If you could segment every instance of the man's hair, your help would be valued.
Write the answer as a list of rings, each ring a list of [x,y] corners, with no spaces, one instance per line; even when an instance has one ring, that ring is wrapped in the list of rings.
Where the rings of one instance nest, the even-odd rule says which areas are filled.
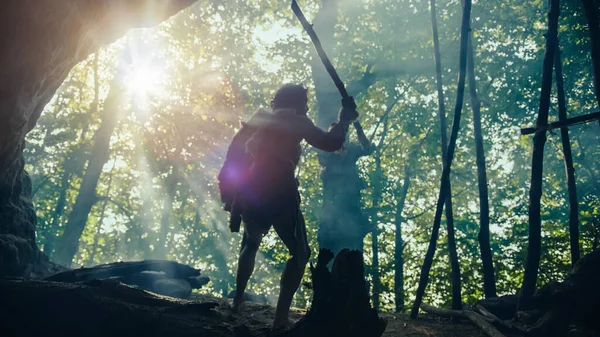
[[[294,108],[306,105],[307,93],[307,89],[303,86],[299,84],[285,84],[277,90],[271,102],[271,108]]]

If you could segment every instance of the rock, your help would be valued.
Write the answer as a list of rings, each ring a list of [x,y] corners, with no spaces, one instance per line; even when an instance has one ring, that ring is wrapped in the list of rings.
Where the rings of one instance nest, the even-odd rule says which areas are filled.
[[[193,277],[190,277],[186,279],[189,282],[193,289],[199,289],[205,285],[210,281],[209,277],[203,276],[197,276]]]
[[[167,296],[179,298],[188,298],[191,294],[192,288],[189,282],[185,280],[181,279],[175,279],[165,278],[157,280],[153,283],[149,290],[156,293]]]
[[[33,267],[32,261],[36,261],[35,256],[36,253],[30,242],[22,238],[9,234],[0,234],[0,267],[0,276],[20,276],[29,277],[32,271]]]

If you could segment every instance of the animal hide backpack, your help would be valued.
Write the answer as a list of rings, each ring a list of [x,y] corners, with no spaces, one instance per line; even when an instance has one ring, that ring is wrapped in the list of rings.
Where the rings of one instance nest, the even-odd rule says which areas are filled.
[[[253,160],[252,156],[246,152],[246,143],[255,132],[256,128],[250,126],[242,122],[242,127],[234,136],[231,143],[228,148],[225,160],[218,176],[219,188],[221,199],[224,204],[224,209],[230,213],[230,228],[232,232],[238,232],[241,224],[241,213],[235,206],[235,201],[240,188],[246,180]]]

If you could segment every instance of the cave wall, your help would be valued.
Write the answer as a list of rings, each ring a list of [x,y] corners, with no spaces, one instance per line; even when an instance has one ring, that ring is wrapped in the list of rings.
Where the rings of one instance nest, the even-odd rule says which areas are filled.
[[[48,258],[38,250],[35,240],[35,212],[31,198],[31,181],[24,169],[23,152],[26,134],[34,127],[42,111],[74,65],[84,59],[100,47],[121,37],[128,29],[155,25],[195,2],[197,0],[4,0],[0,12],[0,253],[0,276],[29,276],[48,272]]]

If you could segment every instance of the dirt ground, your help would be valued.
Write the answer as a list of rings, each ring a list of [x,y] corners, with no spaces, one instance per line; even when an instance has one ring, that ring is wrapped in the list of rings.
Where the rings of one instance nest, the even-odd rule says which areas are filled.
[[[419,337],[423,336],[450,337],[477,337],[486,335],[480,329],[467,322],[452,322],[446,319],[428,315],[421,315],[418,319],[414,320],[410,319],[408,314],[380,313],[380,316],[386,319],[388,323],[386,330],[382,337],[397,337],[402,336]],[[210,298],[202,296],[196,296],[197,300],[205,301],[208,300],[218,302],[219,306],[215,310],[227,321],[235,325],[245,325],[255,334],[265,333],[269,331],[274,315],[274,308],[269,305],[246,302],[240,312],[236,314],[230,311],[230,300],[217,298]],[[294,309],[291,318],[298,321],[306,311],[299,309]]]

